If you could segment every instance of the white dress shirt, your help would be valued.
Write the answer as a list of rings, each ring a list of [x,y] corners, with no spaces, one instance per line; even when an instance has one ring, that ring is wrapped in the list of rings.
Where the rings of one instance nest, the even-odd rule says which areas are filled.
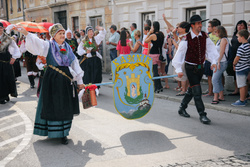
[[[11,40],[11,42],[8,48],[9,53],[12,55],[12,58],[16,59],[21,57],[21,52],[20,52],[18,47],[14,40]],[[2,38],[3,34],[0,36],[0,40]]]
[[[184,63],[185,62],[189,64],[191,64],[196,65],[196,64],[189,62],[185,61],[186,54],[188,47],[188,42],[187,40],[185,41],[181,41],[179,45],[178,49],[172,61],[172,64],[176,70],[176,73],[178,73],[182,72],[182,68],[181,68]],[[219,54],[216,49],[214,44],[211,40],[210,38],[206,38],[206,50],[205,55],[207,60],[212,64],[216,64],[219,57]],[[192,30],[189,32],[191,33],[191,37],[192,39],[199,36],[202,36],[202,34],[201,32],[197,35],[194,34]]]

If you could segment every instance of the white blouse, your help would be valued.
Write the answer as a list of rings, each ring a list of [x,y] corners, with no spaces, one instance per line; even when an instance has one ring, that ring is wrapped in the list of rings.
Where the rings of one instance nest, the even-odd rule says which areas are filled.
[[[188,42],[186,41],[181,41],[179,45],[178,49],[172,61],[172,64],[176,70],[176,73],[178,73],[182,72],[182,65],[185,63],[183,62],[189,63],[187,64],[192,64],[194,63],[186,62],[185,59],[185,58],[188,47],[187,48]],[[206,59],[212,64],[216,64],[219,57],[219,53],[217,51],[213,42],[212,42],[210,38],[206,38],[206,51],[205,56],[206,54]],[[194,34],[192,30],[191,31],[191,35],[192,39],[199,36],[202,36],[201,32],[197,35]]]
[[[12,58],[16,59],[21,57],[21,54],[17,45],[14,40],[12,40],[8,48],[9,53],[12,55]],[[0,38],[1,39],[3,35],[1,35]]]
[[[26,35],[26,40],[25,47],[30,53],[34,55],[38,55],[42,56],[47,57],[50,45],[48,41],[43,40],[39,38],[34,34],[28,33],[27,37]],[[84,73],[79,65],[79,63],[76,57],[75,57],[74,61],[73,61],[69,67],[68,67],[73,77],[73,79],[75,82],[76,80],[78,84],[83,84],[82,78],[84,74]]]
[[[105,38],[106,32],[105,28],[103,31],[99,31],[99,34],[98,35],[94,37],[97,45],[101,45],[100,44]],[[85,52],[83,45],[83,43],[82,40],[78,46],[77,51],[78,55],[82,56],[82,55],[86,53],[86,50]],[[102,57],[99,52],[96,51],[96,56],[100,58],[101,60],[102,58]],[[92,57],[91,53],[89,53],[85,56],[88,57]],[[90,42],[92,42],[92,39],[90,39]]]

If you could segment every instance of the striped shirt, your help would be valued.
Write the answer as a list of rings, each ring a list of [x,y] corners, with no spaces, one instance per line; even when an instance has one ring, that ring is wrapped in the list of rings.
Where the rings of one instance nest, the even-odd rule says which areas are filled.
[[[235,71],[237,72],[242,71],[248,68],[250,68],[250,44],[248,43],[243,43],[245,44],[240,45],[237,51],[236,57],[237,56],[241,57],[240,58],[238,62],[235,67]]]

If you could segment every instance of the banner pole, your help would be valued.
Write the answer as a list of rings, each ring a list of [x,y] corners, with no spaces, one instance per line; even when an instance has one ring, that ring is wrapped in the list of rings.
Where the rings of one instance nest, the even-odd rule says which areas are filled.
[[[171,78],[179,76],[177,75],[172,75],[168,76],[165,76],[153,77],[152,80],[166,78]],[[105,83],[98,83],[94,84],[97,86],[110,85],[114,83],[112,82],[107,82]]]

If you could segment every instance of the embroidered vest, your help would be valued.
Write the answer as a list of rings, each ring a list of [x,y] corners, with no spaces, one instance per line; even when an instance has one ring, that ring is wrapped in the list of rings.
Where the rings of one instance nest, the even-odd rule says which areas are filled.
[[[94,52],[99,51],[99,47],[96,42],[94,36],[92,39],[92,43],[96,46],[95,49],[92,49],[91,52]],[[90,41],[87,35],[83,40],[82,39],[83,45],[86,41]],[[88,50],[85,48],[84,46],[84,50]]]
[[[0,40],[0,53],[6,52],[8,48],[8,47],[11,43],[12,41],[11,37],[10,37],[5,33],[3,33],[2,38]]]
[[[192,63],[199,64],[203,64],[205,60],[206,46],[206,40],[207,36],[205,32],[202,31],[202,36],[199,36],[192,39],[191,34],[192,33],[188,33],[186,37],[187,39],[186,38],[188,45],[188,49],[187,49],[185,61]]]

